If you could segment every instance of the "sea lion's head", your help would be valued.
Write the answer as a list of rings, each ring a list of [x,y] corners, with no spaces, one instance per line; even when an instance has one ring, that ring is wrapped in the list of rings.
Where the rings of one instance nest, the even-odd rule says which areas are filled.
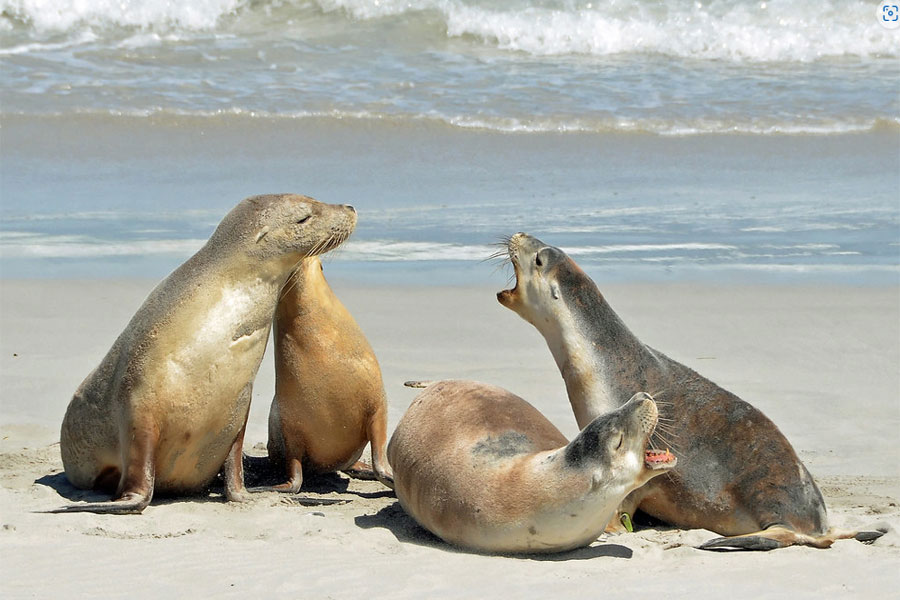
[[[296,260],[326,252],[338,246],[349,237],[355,228],[357,217],[355,209],[350,205],[327,204],[306,196],[294,194],[272,194],[249,197],[238,204],[223,220],[211,238],[211,242],[220,242],[226,245],[234,245],[258,260],[284,257]]]
[[[552,324],[567,320],[573,314],[573,308],[587,308],[595,303],[598,298],[602,298],[594,283],[574,261],[563,251],[525,233],[517,233],[506,241],[506,250],[510,261],[514,268],[516,283],[514,288],[502,291],[497,294],[498,301],[504,306],[512,310],[543,332]]]
[[[582,430],[577,437],[568,444],[564,453],[566,466],[589,470],[592,474],[593,487],[606,493],[626,494],[675,466],[678,459],[667,450],[662,451],[650,448],[650,439],[658,422],[658,410],[655,402],[649,394],[641,392],[634,395],[627,403],[615,410],[597,417]]]

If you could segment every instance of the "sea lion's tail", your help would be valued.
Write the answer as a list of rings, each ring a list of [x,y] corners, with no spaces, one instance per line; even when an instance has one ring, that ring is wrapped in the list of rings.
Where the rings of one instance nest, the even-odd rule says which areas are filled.
[[[873,530],[863,531],[852,531],[831,529],[823,535],[815,536],[800,533],[783,526],[774,526],[758,532],[742,535],[716,538],[700,545],[698,549],[718,551],[764,551],[796,545],[804,545],[819,548],[829,548],[837,539],[855,539],[863,543],[870,544],[889,531],[889,526],[880,523],[873,526]]]
[[[434,384],[437,381],[421,380],[411,380],[403,383],[405,387],[422,389]]]

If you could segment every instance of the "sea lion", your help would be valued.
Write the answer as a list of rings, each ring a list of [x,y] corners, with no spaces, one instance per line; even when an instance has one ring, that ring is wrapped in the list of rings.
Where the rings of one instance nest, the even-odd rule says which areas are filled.
[[[601,533],[621,500],[632,490],[675,465],[674,455],[647,449],[648,440],[657,422],[657,406],[647,394],[639,393],[621,408],[593,420],[571,442],[531,404],[506,390],[479,382],[449,380],[432,384],[415,399],[399,423],[388,446],[388,457],[394,470],[396,494],[404,510],[421,525],[450,544],[486,553],[530,553],[563,551],[591,544]]]
[[[498,301],[536,327],[546,340],[563,377],[578,425],[582,427],[596,417],[617,408],[637,390],[665,391],[659,409],[680,460],[676,469],[628,495],[618,512],[632,515],[636,509],[679,528],[706,528],[727,537],[704,543],[701,548],[768,549],[796,544],[826,548],[836,539],[851,537],[868,540],[878,532],[842,532],[828,529],[825,503],[818,487],[786,438],[762,412],[688,368],[638,341],[608,304],[593,281],[563,251],[520,232],[509,239],[504,250],[515,269],[516,287],[497,293]],[[618,521],[611,522],[611,529],[619,529]]]
[[[153,290],[97,368],[81,383],[68,407],[61,428],[60,448],[66,475],[75,487],[111,492],[114,501],[66,506],[58,512],[141,513],[156,492],[185,493],[203,490],[223,467],[227,499],[245,500],[241,450],[251,396],[251,386],[263,356],[279,292],[297,264],[307,256],[330,250],[344,241],[355,227],[356,213],[352,206],[323,204],[305,196],[286,194],[250,197],[241,202],[226,215],[206,244]]]
[[[379,364],[364,334],[349,312],[335,295],[325,278],[321,262],[316,256],[304,260],[280,295],[274,322],[275,368],[276,386],[269,416],[268,453],[272,463],[286,470],[288,481],[267,489],[297,493],[302,485],[303,471],[324,472],[344,470],[354,465],[370,441],[372,449],[372,468],[376,477],[388,486],[392,485],[392,474],[385,455],[387,436],[387,403]]]

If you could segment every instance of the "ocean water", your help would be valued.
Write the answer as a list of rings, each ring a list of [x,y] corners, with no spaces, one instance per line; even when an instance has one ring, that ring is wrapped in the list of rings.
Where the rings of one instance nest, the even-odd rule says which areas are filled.
[[[480,262],[499,238],[523,229],[565,249],[592,272],[619,279],[711,278],[892,283],[900,282],[900,31],[880,26],[875,1],[657,0],[653,1],[473,0],[203,0],[181,3],[158,0],[0,0],[0,277],[162,276],[200,246],[229,207],[246,194],[287,191],[306,192],[324,201],[353,203],[361,212],[358,230],[329,266],[342,277],[377,280],[480,281],[492,268]]]

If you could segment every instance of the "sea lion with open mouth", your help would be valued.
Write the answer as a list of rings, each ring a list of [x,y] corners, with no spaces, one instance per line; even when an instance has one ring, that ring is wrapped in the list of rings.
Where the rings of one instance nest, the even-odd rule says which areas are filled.
[[[764,550],[796,544],[827,548],[837,539],[852,537],[868,542],[884,532],[845,532],[828,529],[825,503],[816,484],[786,438],[772,422],[757,409],[688,368],[640,342],[613,311],[593,281],[563,251],[520,232],[507,240],[505,251],[515,270],[516,287],[497,293],[498,301],[536,327],[546,340],[563,377],[578,425],[582,427],[593,419],[622,405],[637,390],[666,390],[660,409],[668,430],[677,437],[678,466],[665,477],[656,478],[629,495],[618,511],[631,515],[636,509],[677,527],[708,529],[725,536],[703,544],[700,548]]]

